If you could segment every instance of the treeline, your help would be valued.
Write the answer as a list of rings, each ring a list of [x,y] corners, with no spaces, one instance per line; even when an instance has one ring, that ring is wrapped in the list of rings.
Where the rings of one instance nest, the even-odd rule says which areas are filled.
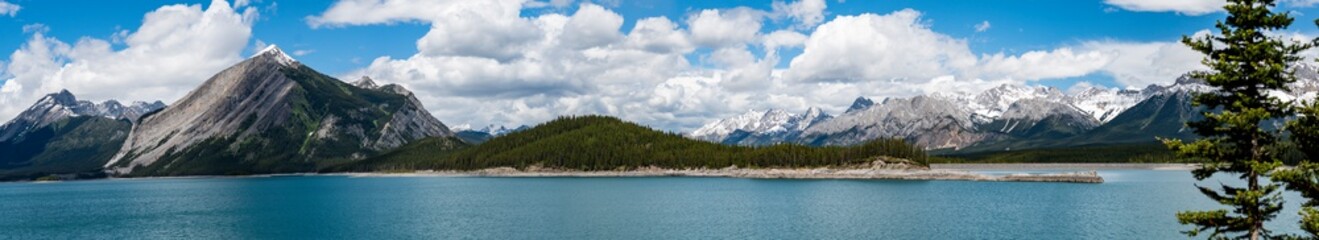
[[[994,151],[989,151],[970,153],[946,153],[940,154],[931,162],[940,163],[1183,163],[1189,161],[1181,159],[1177,159],[1173,152],[1159,143],[1141,143],[1089,146],[1029,149]]]
[[[849,147],[813,147],[791,144],[786,144],[758,147],[731,146],[689,139],[678,134],[662,132],[611,117],[597,116],[575,116],[560,118],[526,130],[495,138],[479,145],[468,146],[453,138],[436,138],[419,141],[378,157],[327,169],[327,171],[382,171],[431,169],[454,170],[469,170],[499,167],[525,168],[535,166],[581,170],[622,170],[653,166],[665,168],[722,168],[732,166],[756,168],[781,168],[855,165],[868,162],[879,156],[907,159],[919,164],[927,164],[926,152],[901,140],[880,139]]]

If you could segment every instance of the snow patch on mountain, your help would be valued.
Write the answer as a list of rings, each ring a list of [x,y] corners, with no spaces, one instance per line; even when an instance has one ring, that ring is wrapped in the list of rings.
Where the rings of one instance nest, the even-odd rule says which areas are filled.
[[[487,134],[491,136],[500,136],[519,131],[524,130],[530,128],[525,125],[514,128],[510,128],[500,125],[492,124],[478,128],[476,128],[469,124],[462,124],[460,125],[456,125],[450,128],[454,132],[478,132]]]
[[[834,117],[817,108],[811,108],[802,114],[795,114],[779,109],[771,109],[760,111],[752,110],[737,116],[712,122],[687,135],[691,138],[709,141],[720,142],[734,133],[738,131],[761,135],[778,134],[792,134],[799,133],[809,127]]]
[[[259,56],[268,55],[274,57],[273,59],[280,64],[286,66],[292,66],[295,64],[299,63],[298,61],[287,54],[273,43],[262,50],[250,57],[250,58],[254,58]]]
[[[77,99],[75,95],[66,90],[60,92],[48,94],[10,121],[0,126],[0,142],[16,137],[30,130],[40,128],[52,123],[68,118],[82,116],[90,116],[135,121],[142,115],[165,107],[165,103],[158,101],[149,103],[138,101],[126,106],[115,100],[110,100],[99,103]]]

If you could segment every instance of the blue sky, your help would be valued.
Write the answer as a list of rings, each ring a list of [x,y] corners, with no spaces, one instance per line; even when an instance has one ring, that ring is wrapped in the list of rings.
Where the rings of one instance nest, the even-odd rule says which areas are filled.
[[[255,12],[248,36],[236,56],[247,57],[263,43],[277,44],[305,64],[335,76],[373,75],[378,81],[401,84],[436,97],[422,99],[439,115],[469,111],[514,112],[439,119],[460,124],[526,124],[565,114],[610,114],[674,130],[686,130],[702,122],[754,108],[786,108],[797,112],[816,105],[833,111],[843,108],[857,95],[879,98],[908,96],[921,91],[843,91],[833,98],[817,96],[832,88],[885,88],[868,82],[901,82],[893,79],[913,78],[930,79],[943,75],[956,76],[957,81],[984,79],[983,84],[1012,83],[1070,88],[1078,83],[1119,88],[1172,82],[1164,75],[1128,74],[1113,63],[1135,45],[1172,46],[1180,36],[1211,28],[1215,20],[1225,17],[1221,12],[1204,12],[1189,6],[1142,6],[1140,0],[1070,1],[1042,0],[1004,1],[953,0],[949,1],[894,0],[890,1],[826,0],[821,21],[802,28],[800,19],[780,16],[775,1],[569,1],[542,7],[524,1],[517,12],[523,21],[532,23],[546,15],[571,16],[585,6],[598,6],[623,18],[617,32],[627,36],[641,18],[663,17],[673,22],[678,30],[690,32],[692,19],[705,10],[751,9],[763,15],[755,42],[718,46],[694,44],[677,54],[686,61],[673,64],[674,71],[662,71],[652,79],[626,85],[634,91],[655,91],[655,96],[637,96],[632,102],[650,102],[655,104],[629,107],[624,102],[630,93],[601,93],[625,86],[603,74],[526,77],[522,75],[448,82],[444,79],[396,79],[400,72],[419,70],[389,69],[389,60],[396,65],[427,63],[421,57],[438,57],[417,43],[430,33],[445,34],[434,26],[445,21],[429,17],[383,16],[379,19],[333,19],[328,12],[345,2],[372,2],[376,1],[296,1],[252,0],[236,7],[241,14],[246,9]],[[767,80],[749,85],[813,86],[815,91],[766,90],[752,91],[730,84],[744,62],[735,64],[723,59],[745,50],[753,61],[766,60],[768,49],[757,41],[780,29],[813,38],[817,29],[841,16],[875,15],[895,16],[906,8],[918,13],[917,31],[928,31],[949,42],[940,46],[967,47],[973,61],[989,61],[979,56],[998,55],[1011,59],[1032,52],[1053,53],[1100,54],[1106,65],[1065,73],[1022,73],[1020,63],[1007,70],[967,70],[946,62],[941,68],[958,68],[947,73],[879,75],[858,69],[832,71],[794,70],[793,60],[812,47],[809,41],[776,50],[778,60],[772,63],[775,74],[784,74],[783,83]],[[109,49],[120,51],[130,47],[116,39],[136,32],[144,23],[144,15],[171,4],[193,5],[203,10],[213,8],[213,1],[97,1],[3,0],[21,8],[8,14],[0,5],[0,50],[18,52],[38,34],[71,46],[83,39],[100,39],[110,43]],[[1284,35],[1317,36],[1311,19],[1319,16],[1318,10],[1299,0],[1283,2],[1278,10],[1292,11],[1298,22]],[[22,85],[31,92],[0,103],[11,109],[21,109],[42,92],[57,87],[91,92],[76,86],[46,85],[50,78]],[[123,94],[97,93],[79,94],[92,99],[131,99],[149,97],[170,101],[189,90],[156,85],[164,94]],[[716,102],[684,102],[683,97],[662,95],[666,87],[688,87],[674,91],[689,94],[719,84]],[[458,110],[434,109],[453,101],[502,103]],[[15,68],[0,69],[0,81],[22,81]],[[178,83],[164,75],[160,81],[184,87],[205,79],[181,79]],[[76,55],[54,60],[57,65],[79,62]],[[317,26],[308,19],[323,16],[330,24]],[[0,59],[6,64],[24,61],[9,55]],[[645,61],[669,63],[674,62],[658,55]],[[470,92],[491,93],[487,96],[455,96]],[[482,74],[448,71],[446,76]],[[938,60],[962,53],[937,53]],[[1201,1],[1168,1],[1179,4],[1194,5]],[[0,116],[10,117],[16,110],[0,111]],[[467,50],[446,50],[450,57]],[[529,87],[488,86],[502,83]],[[439,12],[444,9],[418,9],[422,12]],[[588,65],[608,72],[608,66]],[[514,64],[498,60],[501,68]],[[728,78],[709,82],[699,78]],[[370,9],[348,9],[373,14]],[[1120,81],[1115,75],[1134,76]],[[212,66],[195,71],[215,71]],[[859,68],[875,63],[862,61]],[[387,62],[372,64],[379,57]],[[801,67],[812,60],[803,58]],[[425,81],[442,82],[428,86]],[[798,3],[779,1],[779,5]]]
[[[1170,41],[1208,27],[1226,14],[1219,13],[1191,16],[1174,12],[1144,12],[1124,11],[1099,1],[1055,1],[1047,0],[993,1],[961,0],[939,1],[900,0],[896,1],[830,1],[829,15],[852,15],[864,13],[885,13],[908,8],[922,11],[932,30],[970,41],[971,48],[977,53],[1017,53],[1076,44],[1085,40],[1107,39],[1131,41]],[[330,8],[331,1],[284,1],[264,0],[252,4],[261,8],[261,19],[253,25],[254,39],[277,44],[289,51],[308,50],[313,52],[296,58],[327,73],[341,73],[363,67],[369,60],[379,56],[405,57],[416,52],[415,40],[426,33],[428,27],[421,23],[411,23],[343,28],[311,29],[304,19]],[[78,7],[68,7],[69,1],[50,1],[10,0],[22,6],[21,14],[11,18],[0,20],[0,30],[10,37],[0,38],[0,49],[18,49],[26,39],[22,27],[29,24],[43,24],[50,28],[49,35],[67,41],[74,41],[84,36],[107,38],[119,30],[130,29],[142,23],[142,14],[166,4],[205,4],[211,1],[77,1]],[[699,9],[750,7],[769,9],[773,1],[732,0],[728,1],[624,1],[603,4],[626,17],[622,28],[630,30],[636,19],[658,16],[681,19]],[[526,11],[527,15],[548,12],[572,13],[576,6],[566,8]],[[1296,31],[1313,34],[1317,30],[1307,21],[1298,21]],[[1315,8],[1295,8],[1300,18],[1319,15]],[[976,32],[975,26],[988,20],[992,28],[983,32]],[[766,25],[780,26],[790,24],[785,21],[771,21]],[[1091,76],[1098,82],[1114,85],[1101,76]],[[1065,87],[1068,83],[1047,83]]]

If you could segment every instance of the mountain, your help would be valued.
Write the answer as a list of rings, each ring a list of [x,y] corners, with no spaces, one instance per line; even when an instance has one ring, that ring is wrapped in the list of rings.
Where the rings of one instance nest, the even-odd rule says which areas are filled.
[[[1200,110],[1190,106],[1192,94],[1214,90],[1201,80],[1182,75],[1171,85],[1151,85],[1143,89],[1115,89],[1095,87],[1082,88],[1068,94],[1054,88],[1013,85],[1002,85],[977,93],[936,93],[905,98],[887,98],[878,103],[861,96],[841,115],[814,123],[797,133],[795,138],[769,138],[749,143],[740,139],[754,135],[755,131],[738,129],[739,124],[753,120],[774,118],[760,116],[753,112],[727,119],[713,121],[689,135],[694,139],[737,145],[761,145],[788,142],[816,145],[850,145],[878,138],[900,138],[929,149],[943,149],[950,152],[1000,151],[1014,149],[1115,144],[1148,144],[1154,142],[1156,136],[1178,138],[1195,137],[1183,124],[1199,116]],[[1319,67],[1303,64],[1294,67],[1298,81],[1290,85],[1290,91],[1277,91],[1269,94],[1285,101],[1314,99],[1319,91]]]
[[[857,97],[854,101],[850,106],[844,113],[848,113],[856,111],[863,110],[870,107],[874,105],[874,101],[868,98],[862,97]]]
[[[775,109],[760,111],[752,110],[740,115],[727,119],[716,121],[692,132],[687,136],[697,139],[734,145],[767,145],[776,143],[793,141],[807,128],[821,122],[826,121],[834,117],[825,113],[820,108],[810,108],[803,114],[794,114],[783,110]]]
[[[137,102],[126,107],[113,100],[97,103],[79,100],[71,93],[65,90],[56,93],[48,94],[10,121],[0,126],[0,167],[0,180],[29,179],[55,174],[95,174],[119,148],[131,128],[131,121],[141,115],[165,107],[158,101],[153,103]]]
[[[818,123],[803,130],[797,142],[812,145],[851,145],[875,139],[888,138],[897,138],[904,139],[916,145],[931,148],[955,147],[983,139],[985,135],[974,131],[973,114],[959,104],[946,98],[931,96],[919,96],[905,99],[889,98],[868,108],[843,114],[832,119]]]
[[[0,142],[12,139],[24,133],[71,117],[85,116],[134,121],[143,114],[163,108],[165,104],[159,101],[150,103],[142,102],[135,102],[131,105],[125,106],[114,100],[110,100],[100,103],[95,103],[88,101],[80,101],[73,94],[66,90],[61,90],[60,92],[48,94],[10,121],[0,126]]]
[[[1099,126],[1099,121],[1073,105],[1060,102],[1041,99],[1023,99],[1015,102],[998,118],[987,124],[981,125],[980,129],[998,134],[1003,137],[1023,139],[1058,138],[1078,135]]]
[[[466,124],[461,125],[457,125],[451,128],[455,133],[457,138],[469,144],[480,144],[492,138],[523,130],[530,128],[525,125],[520,126],[516,128],[510,128],[500,125],[490,125],[480,128],[474,128]]]
[[[327,171],[365,171],[433,169],[464,170],[509,167],[522,169],[537,168],[584,170],[611,170],[653,167],[682,169],[689,168],[762,167],[801,167],[834,166],[868,163],[881,156],[907,159],[922,164],[926,163],[925,152],[899,140],[876,140],[850,147],[816,148],[793,144],[758,147],[731,146],[690,139],[681,135],[654,130],[637,124],[610,117],[594,116],[564,117],[494,139],[480,145],[466,146],[452,139],[431,138],[402,147],[395,151],[362,161],[327,168]]]
[[[225,175],[314,171],[320,165],[359,160],[422,138],[453,136],[452,132],[442,123],[430,115],[412,93],[397,85],[376,86],[368,79],[355,85],[346,83],[315,71],[290,57],[277,47],[271,46],[251,57],[218,73],[169,107],[141,118],[112,160],[105,166],[111,174],[134,176],[157,175]]]

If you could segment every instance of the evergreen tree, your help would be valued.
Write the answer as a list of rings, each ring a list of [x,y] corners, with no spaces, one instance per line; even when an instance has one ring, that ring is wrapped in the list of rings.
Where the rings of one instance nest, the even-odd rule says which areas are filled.
[[[1302,204],[1300,225],[1302,230],[1306,231],[1309,235],[1304,237],[1294,236],[1298,239],[1319,239],[1319,211],[1315,207],[1319,206],[1319,164],[1308,160],[1319,160],[1319,102],[1312,102],[1306,106],[1298,108],[1300,116],[1288,122],[1287,129],[1295,146],[1306,159],[1291,169],[1277,171],[1273,176],[1274,180],[1286,183],[1288,189],[1300,192],[1302,196],[1310,200]]]
[[[1271,10],[1276,4],[1274,0],[1230,0],[1225,7],[1229,17],[1215,24],[1220,34],[1195,37],[1183,37],[1182,43],[1207,56],[1202,62],[1212,70],[1193,72],[1190,76],[1204,80],[1216,90],[1197,94],[1193,102],[1197,106],[1205,106],[1204,119],[1187,124],[1202,138],[1187,144],[1179,140],[1164,140],[1165,144],[1181,157],[1204,161],[1202,167],[1194,171],[1195,179],[1202,180],[1220,172],[1234,174],[1246,182],[1244,187],[1224,184],[1218,189],[1196,185],[1202,193],[1219,203],[1230,206],[1232,210],[1188,211],[1177,213],[1178,222],[1196,226],[1185,233],[1191,236],[1210,231],[1210,238],[1225,238],[1232,234],[1237,238],[1259,239],[1272,237],[1271,232],[1264,227],[1264,223],[1274,218],[1281,209],[1280,184],[1260,181],[1282,165],[1280,157],[1284,152],[1283,129],[1271,128],[1265,124],[1293,115],[1295,111],[1289,103],[1265,94],[1273,90],[1286,90],[1287,84],[1296,81],[1289,65],[1301,60],[1297,53],[1311,47],[1309,43],[1294,42],[1268,36],[1267,32],[1285,29],[1294,19],[1286,13],[1278,13]]]

